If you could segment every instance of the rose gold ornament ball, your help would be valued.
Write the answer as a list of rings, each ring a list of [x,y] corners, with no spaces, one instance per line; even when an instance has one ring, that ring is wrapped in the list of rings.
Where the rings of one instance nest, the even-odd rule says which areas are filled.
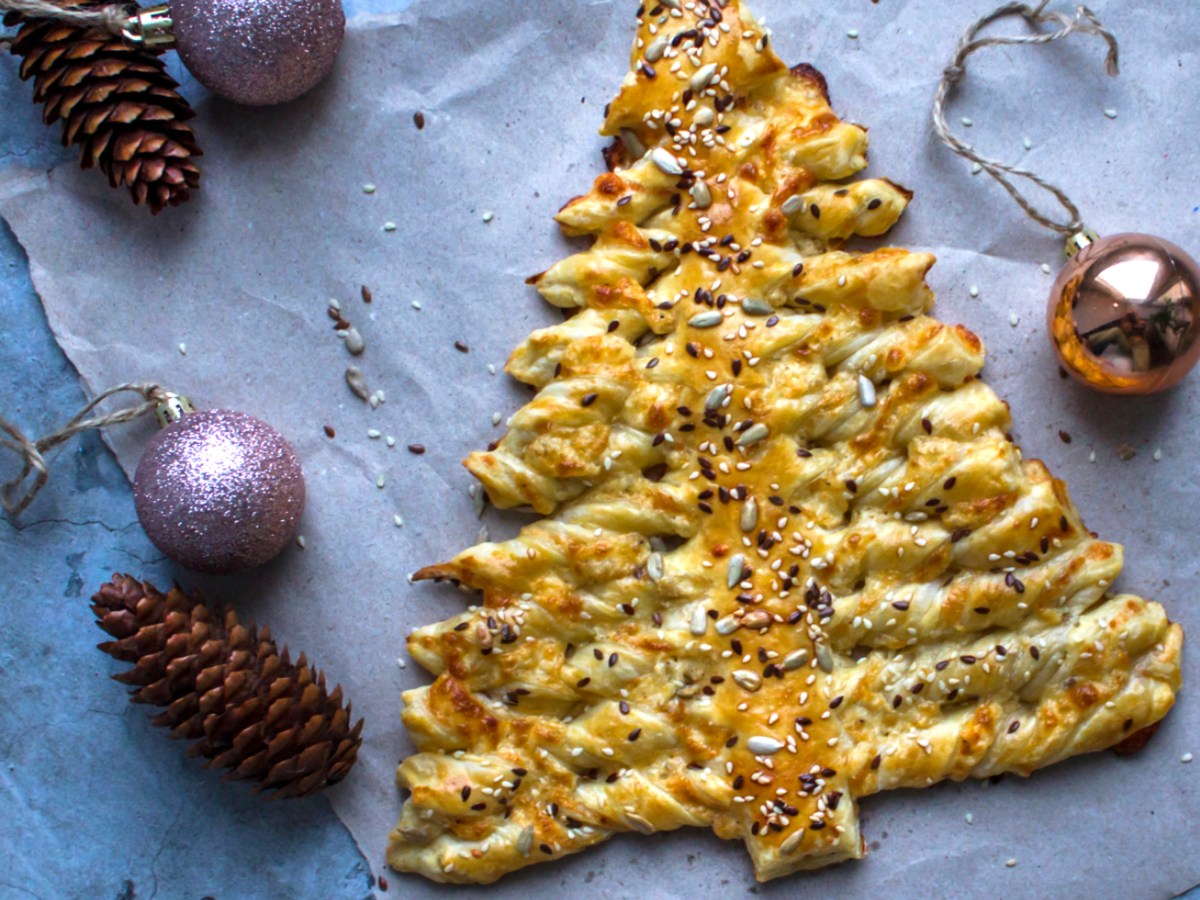
[[[1176,384],[1200,360],[1200,268],[1186,252],[1166,240],[1145,234],[1123,233],[1091,241],[1085,236],[1079,242],[1083,248],[1071,258],[1058,276],[1051,293],[1048,314],[1050,336],[1063,367],[1074,378],[1100,391],[1116,394],[1150,394]]]
[[[305,483],[297,455],[278,431],[255,417],[229,410],[208,410],[190,413],[163,428],[149,443],[136,470],[133,487],[137,516],[150,539],[166,556],[191,569],[208,572],[225,573],[260,565],[275,557],[296,534],[305,502]]]
[[[170,0],[170,11],[176,48],[184,64],[197,79],[215,93],[241,104],[260,106],[282,103],[301,96],[330,73],[344,37],[345,17],[340,0]]]

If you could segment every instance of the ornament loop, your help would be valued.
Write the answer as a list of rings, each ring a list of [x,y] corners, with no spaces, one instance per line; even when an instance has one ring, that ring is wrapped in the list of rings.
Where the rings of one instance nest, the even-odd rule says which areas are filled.
[[[1069,238],[1083,229],[1080,212],[1064,191],[1029,170],[1009,165],[983,155],[952,132],[946,120],[946,108],[952,87],[960,82],[966,74],[966,60],[972,53],[989,46],[1046,44],[1066,37],[1075,32],[1099,36],[1107,42],[1106,71],[1112,77],[1119,72],[1119,48],[1115,36],[1102,25],[1094,13],[1085,6],[1077,6],[1073,17],[1061,12],[1045,12],[1049,0],[1043,0],[1035,7],[1013,2],[995,9],[971,25],[960,39],[953,62],[945,69],[935,97],[932,117],[936,133],[953,152],[975,163],[999,183],[1034,221]],[[1057,23],[1059,29],[1023,36],[1000,36],[978,37],[979,31],[996,20],[1015,15],[1022,17],[1035,29],[1046,23]],[[1013,179],[1026,179],[1051,194],[1070,216],[1068,221],[1056,221],[1036,208],[1014,183]]]
[[[23,464],[20,475],[0,486],[0,500],[9,516],[15,518],[30,504],[49,479],[49,466],[44,454],[83,431],[133,421],[154,411],[158,405],[176,396],[156,383],[127,383],[106,390],[91,401],[60,430],[35,441],[28,438],[14,425],[0,415],[0,432],[7,434],[9,438],[0,437],[0,445],[22,456]],[[86,418],[97,406],[110,397],[123,392],[138,393],[145,402],[90,419]],[[32,474],[32,483],[25,484]]]

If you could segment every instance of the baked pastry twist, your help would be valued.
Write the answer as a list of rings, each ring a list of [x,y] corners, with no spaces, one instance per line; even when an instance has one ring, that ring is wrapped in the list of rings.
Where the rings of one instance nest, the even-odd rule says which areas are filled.
[[[594,236],[594,244],[531,280],[550,303],[576,312],[563,323],[535,332],[510,357],[508,372],[539,390],[493,450],[466,460],[499,507],[528,506],[545,516],[511,541],[479,545],[417,577],[454,580],[482,593],[482,604],[411,635],[409,651],[437,679],[405,694],[404,720],[419,751],[399,765],[399,784],[412,792],[390,841],[389,864],[443,882],[489,882],[519,867],[563,857],[615,834],[701,826],[745,841],[760,880],[863,855],[855,804],[874,791],[1033,769],[1114,744],[1163,717],[1178,686],[1182,632],[1154,602],[1105,592],[1122,567],[1121,548],[1089,535],[1065,491],[1040,462],[1024,460],[1009,436],[1009,409],[978,378],[985,352],[976,335],[930,318],[929,255],[890,248],[855,254],[838,249],[851,235],[882,235],[899,217],[911,194],[886,180],[843,181],[866,166],[867,132],[832,113],[823,77],[810,67],[786,68],[769,47],[769,36],[737,0],[651,0],[641,10],[630,72],[605,119],[610,169],[556,217],[566,234]]]

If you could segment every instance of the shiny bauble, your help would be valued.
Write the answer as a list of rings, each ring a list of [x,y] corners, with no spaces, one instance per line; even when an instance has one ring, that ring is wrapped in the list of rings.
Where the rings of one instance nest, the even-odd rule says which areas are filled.
[[[345,17],[340,0],[170,0],[169,9],[176,50],[191,73],[210,90],[237,103],[259,106],[283,103],[305,94],[331,72],[345,32]]]
[[[1072,238],[1078,248],[1056,279],[1050,298],[1048,314],[1049,334],[1063,367],[1071,376],[1095,389],[1112,394],[1148,394],[1168,388],[1184,377],[1200,358],[1200,272],[1195,261],[1179,247],[1158,237],[1127,232],[1096,239],[1079,235]]]
[[[294,450],[275,429],[251,415],[228,410],[189,412],[164,427],[149,444],[140,461],[134,477],[134,500],[139,521],[154,545],[168,557],[189,568],[204,572],[227,573],[259,565],[277,556],[297,532],[306,494],[302,470]]]

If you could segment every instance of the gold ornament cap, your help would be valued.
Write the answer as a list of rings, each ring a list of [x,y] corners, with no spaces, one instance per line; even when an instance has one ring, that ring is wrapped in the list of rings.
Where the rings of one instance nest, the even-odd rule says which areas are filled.
[[[156,418],[162,428],[180,421],[184,416],[195,412],[195,408],[189,399],[184,395],[168,392],[167,396],[159,403],[156,409]]]
[[[164,3],[139,10],[127,19],[121,34],[126,40],[152,50],[168,50],[175,45],[174,24],[168,4]]]
[[[1067,259],[1072,259],[1085,248],[1101,239],[1097,232],[1092,229],[1084,227],[1075,232],[1066,239],[1064,250],[1064,254]]]

